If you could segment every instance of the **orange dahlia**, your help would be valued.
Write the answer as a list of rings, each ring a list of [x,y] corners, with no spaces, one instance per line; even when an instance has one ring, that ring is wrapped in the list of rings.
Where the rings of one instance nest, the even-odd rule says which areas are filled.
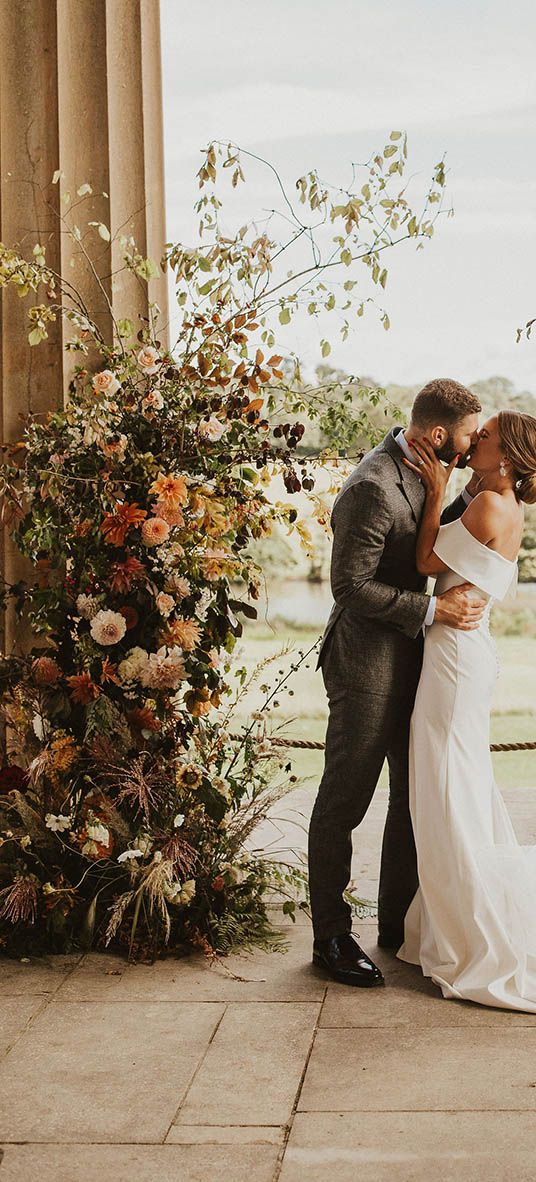
[[[129,504],[125,502],[117,502],[113,511],[106,513],[100,527],[108,543],[115,546],[122,546],[128,532],[132,528],[136,528],[143,522],[147,515],[146,510],[141,509],[136,502]]]
[[[146,567],[137,559],[129,554],[124,562],[115,562],[112,567],[112,571],[109,583],[113,592],[121,594],[128,592],[135,583],[140,581],[146,576]]]
[[[117,675],[116,670],[116,665],[106,656],[102,662],[100,682],[103,684],[109,681],[115,684],[120,684],[120,679]]]
[[[45,655],[35,659],[31,665],[33,679],[37,685],[42,686],[52,685],[56,683],[61,676],[61,670],[55,659]]]
[[[161,722],[148,707],[135,707],[126,714],[127,721],[130,727],[133,732],[139,732],[146,730],[156,732],[161,729]]]
[[[93,681],[89,673],[86,672],[81,674],[67,677],[66,681],[71,688],[70,695],[73,701],[82,704],[88,704],[99,696],[100,692],[99,688]]]
[[[156,496],[158,500],[164,502],[169,509],[177,509],[182,505],[186,503],[188,499],[188,494],[186,481],[184,477],[179,475],[171,474],[166,475],[161,472],[150,487],[149,492]]]

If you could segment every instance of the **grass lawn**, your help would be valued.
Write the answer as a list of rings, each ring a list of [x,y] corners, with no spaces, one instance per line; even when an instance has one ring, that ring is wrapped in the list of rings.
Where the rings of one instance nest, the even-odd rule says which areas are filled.
[[[501,669],[494,700],[492,719],[492,742],[499,742],[536,740],[536,637],[498,637],[497,645]],[[327,713],[327,706],[321,674],[314,671],[317,654],[312,654],[276,696],[271,717],[271,729],[288,738],[302,738],[324,741]],[[275,632],[263,624],[249,625],[235,650],[237,662],[252,670],[273,654],[277,654],[285,646],[291,646],[292,651],[268,664],[240,709],[243,716],[261,705],[265,696],[260,690],[260,685],[267,684],[274,687],[280,673],[284,674],[299,657],[299,651],[305,652],[318,638],[318,630],[294,630],[288,624],[274,621]],[[536,787],[536,751],[493,754],[496,782],[502,787]],[[314,793],[323,768],[323,752],[295,750],[289,753],[295,774],[306,780]],[[387,768],[383,769],[380,785],[387,785]]]

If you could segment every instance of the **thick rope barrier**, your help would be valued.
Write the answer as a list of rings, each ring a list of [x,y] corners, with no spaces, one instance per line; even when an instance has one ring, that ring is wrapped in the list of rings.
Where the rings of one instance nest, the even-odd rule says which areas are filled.
[[[266,736],[262,736],[265,740],[276,746],[291,748],[295,748],[317,750],[324,750],[326,745],[322,742],[308,740],[288,739],[278,737]],[[490,751],[495,752],[506,752],[515,751],[536,750],[536,741],[530,742],[504,743],[490,744]]]

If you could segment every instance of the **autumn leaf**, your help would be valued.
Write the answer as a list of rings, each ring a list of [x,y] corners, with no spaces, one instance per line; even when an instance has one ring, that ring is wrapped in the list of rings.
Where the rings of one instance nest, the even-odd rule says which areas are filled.
[[[251,401],[245,408],[243,413],[247,414],[254,411],[260,411],[260,410],[264,403],[264,398],[258,398]]]

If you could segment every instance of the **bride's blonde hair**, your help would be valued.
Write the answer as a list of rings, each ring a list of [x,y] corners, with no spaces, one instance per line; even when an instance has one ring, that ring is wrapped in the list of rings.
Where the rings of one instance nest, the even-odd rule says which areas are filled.
[[[498,430],[501,445],[506,457],[511,463],[515,482],[515,491],[518,499],[529,504],[536,504],[536,418],[527,413],[510,410],[503,410],[498,413]]]

